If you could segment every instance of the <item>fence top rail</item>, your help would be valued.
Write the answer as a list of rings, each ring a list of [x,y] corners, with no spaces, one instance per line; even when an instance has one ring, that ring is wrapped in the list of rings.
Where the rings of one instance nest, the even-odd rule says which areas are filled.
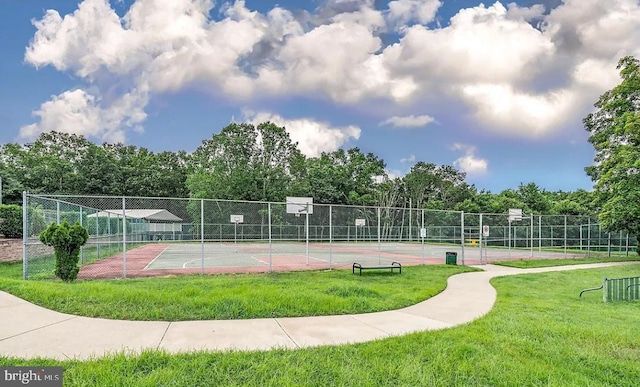
[[[64,194],[55,194],[33,193],[25,192],[26,196],[50,200],[55,200],[72,205],[77,205],[79,204],[63,201],[69,198],[88,199],[149,200],[200,201],[233,203],[286,205],[286,201],[278,202],[266,201],[233,200],[229,199],[197,198],[162,197],[142,196],[114,195],[86,195]],[[331,207],[357,209],[373,209],[422,211],[433,213],[438,213],[461,214],[475,216],[493,216],[508,217],[509,213],[488,213],[466,212],[457,210],[435,209],[431,209],[411,207],[387,207],[375,205],[356,205],[342,204],[320,203],[314,203],[314,206],[323,207]],[[590,219],[597,215],[572,215],[523,213],[523,217],[549,217],[586,218]],[[82,206],[86,208],[97,209],[87,206]]]

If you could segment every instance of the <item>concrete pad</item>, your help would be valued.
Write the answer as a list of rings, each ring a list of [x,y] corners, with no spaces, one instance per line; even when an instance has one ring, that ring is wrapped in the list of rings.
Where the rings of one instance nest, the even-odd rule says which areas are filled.
[[[346,315],[341,316],[304,317],[296,318],[282,318],[276,319],[292,340],[300,347],[306,347],[364,342],[381,338],[388,336],[386,332],[356,319],[352,316]]]
[[[398,311],[391,311],[387,312],[381,312],[353,315],[355,319],[375,328],[383,331],[390,336],[394,336],[422,331],[441,329],[447,328],[453,325],[444,322],[416,315],[405,313]]]
[[[65,321],[0,341],[0,355],[24,358],[44,357],[62,360],[71,358],[84,359],[121,351],[137,353],[144,349],[156,349],[170,323],[167,322],[129,321],[112,320],[83,317],[76,317]]]
[[[266,350],[276,348],[295,348],[296,346],[274,319],[256,319],[252,320],[232,320],[175,322],[171,324],[162,341],[160,348],[173,352],[181,352],[203,350]]]
[[[20,303],[3,307],[0,310],[1,314],[0,335],[0,347],[5,339],[55,324],[59,323],[63,321],[76,318],[76,316],[64,314],[43,308],[25,301]]]

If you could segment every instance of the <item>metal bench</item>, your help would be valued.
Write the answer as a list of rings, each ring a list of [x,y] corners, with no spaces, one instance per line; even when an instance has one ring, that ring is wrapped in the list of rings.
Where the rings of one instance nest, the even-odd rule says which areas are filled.
[[[355,274],[355,270],[358,269],[361,276],[362,274],[362,270],[373,270],[390,269],[390,272],[393,273],[395,269],[398,269],[398,273],[401,274],[402,270],[402,265],[398,262],[393,262],[388,265],[378,265],[364,266],[359,263],[353,263],[352,270],[352,274]]]

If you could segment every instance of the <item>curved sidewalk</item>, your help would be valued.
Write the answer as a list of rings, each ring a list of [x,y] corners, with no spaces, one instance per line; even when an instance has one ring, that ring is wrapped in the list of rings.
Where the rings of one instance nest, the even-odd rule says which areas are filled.
[[[412,306],[394,311],[350,315],[262,319],[164,322],[148,321],[126,321],[84,317],[60,313],[37,306],[4,292],[0,293],[0,356],[27,358],[43,357],[63,360],[71,358],[84,359],[122,351],[137,353],[145,349],[161,349],[173,353],[201,350],[263,350],[277,348],[292,348],[364,342],[414,332],[447,328],[473,321],[490,311],[496,299],[496,291],[488,282],[496,276],[591,268],[638,263],[626,262],[525,269],[516,269],[491,265],[477,266],[485,271],[460,274],[450,277],[446,289],[438,295]]]

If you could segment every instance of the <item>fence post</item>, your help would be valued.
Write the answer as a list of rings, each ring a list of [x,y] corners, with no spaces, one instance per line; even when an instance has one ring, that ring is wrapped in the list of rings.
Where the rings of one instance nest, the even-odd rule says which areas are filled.
[[[530,258],[533,258],[533,253],[534,235],[534,217],[533,213],[531,213],[530,218]]]
[[[608,253],[608,257],[611,257],[611,234],[609,231],[608,236],[607,249]]]
[[[79,222],[80,226],[83,226],[82,213],[83,215],[82,206],[79,205]],[[84,246],[81,246],[80,249],[80,264],[83,264],[84,262]]]
[[[377,221],[378,251],[378,257],[379,263],[380,265],[381,259],[381,207],[377,207]]]
[[[484,235],[483,228],[483,215],[481,212],[479,215],[479,237],[480,251],[480,255],[479,262],[481,266],[483,263],[483,233]]]
[[[463,267],[465,264],[465,246],[464,219],[464,211],[461,211],[461,260]]]
[[[590,255],[591,236],[591,223],[590,216],[589,214],[588,221],[587,240],[587,257],[591,256]]]
[[[542,215],[539,215],[539,223],[538,228],[539,236],[538,238],[539,244],[538,248],[540,254],[541,253],[542,237]]]
[[[111,254],[111,245],[112,239],[111,228],[110,213],[107,213],[107,224],[108,242],[108,251],[109,257]]]
[[[510,218],[509,217],[508,224],[508,258],[510,261],[511,257],[511,233],[512,229],[511,224],[512,223]]]
[[[408,232],[409,242],[412,242],[412,200],[413,199],[409,198],[409,227]]]
[[[100,257],[100,244],[99,225],[99,221],[98,212],[95,213],[96,229],[96,239],[97,255],[97,259],[101,258]]]
[[[629,254],[629,235],[627,232],[626,237],[626,255],[628,258]]]
[[[200,219],[201,247],[201,274],[204,274],[204,199],[200,199],[201,208],[200,209],[200,215],[201,219]]]
[[[421,227],[420,234],[422,245],[422,263],[424,266],[425,262],[425,243],[426,233],[426,229],[424,225],[424,209],[422,209],[421,212]],[[423,230],[422,232],[423,228],[425,230],[425,234],[423,237]]]
[[[333,235],[332,230],[333,225],[332,224],[332,205],[329,205],[329,269],[332,269],[332,239]]]
[[[307,265],[309,265],[309,205],[307,202],[305,213],[305,228],[306,242],[305,246],[306,254]]]
[[[564,215],[564,258],[567,258],[567,215]]]
[[[618,244],[618,253],[621,253],[622,251],[622,231],[619,231]]]
[[[123,250],[123,278],[126,278],[126,258],[127,260],[126,253],[127,237],[126,216],[126,199],[123,195],[122,199],[123,227],[123,240],[122,244]]]
[[[271,203],[268,203],[268,224],[269,244],[269,271],[272,272],[272,222],[272,218]]]
[[[22,256],[23,260],[23,278],[25,281],[28,277],[28,256],[27,252],[28,242],[28,213],[27,209],[28,203],[27,196],[27,192],[23,190],[23,208],[22,206],[23,214],[23,252]]]
[[[583,247],[583,226],[584,225],[580,224],[579,236],[580,242],[580,250],[582,253]]]

